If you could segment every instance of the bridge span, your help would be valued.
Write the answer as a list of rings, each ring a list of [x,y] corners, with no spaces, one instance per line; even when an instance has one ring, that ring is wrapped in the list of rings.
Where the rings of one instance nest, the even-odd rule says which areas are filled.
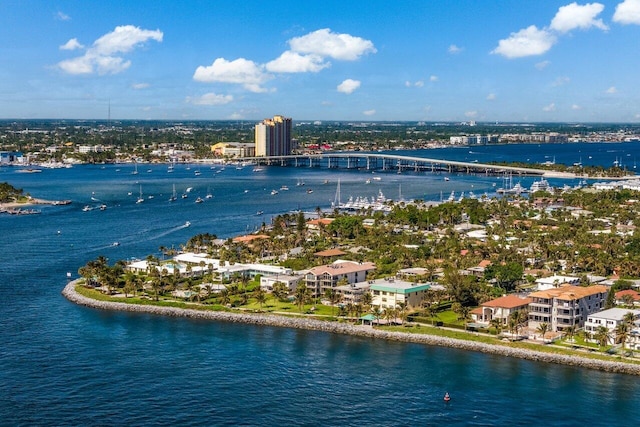
[[[342,152],[336,153],[331,153],[244,158],[244,160],[254,161],[259,165],[272,165],[315,168],[376,170],[401,172],[406,171],[440,173],[438,172],[495,175],[502,175],[506,173],[524,176],[551,176],[559,178],[575,178],[576,174],[554,172],[542,169],[507,166],[480,163],[438,159],[400,155],[362,152]]]

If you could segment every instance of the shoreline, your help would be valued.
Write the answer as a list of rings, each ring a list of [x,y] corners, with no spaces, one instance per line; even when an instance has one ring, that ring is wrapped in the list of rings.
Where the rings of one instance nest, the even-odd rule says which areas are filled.
[[[369,338],[437,346],[504,356],[545,363],[552,363],[591,369],[607,372],[640,376],[640,365],[621,362],[593,359],[576,356],[549,353],[532,350],[468,341],[459,339],[422,334],[386,331],[363,326],[358,326],[347,323],[333,322],[307,318],[292,318],[284,316],[268,314],[254,314],[217,311],[208,311],[149,305],[142,305],[94,300],[79,294],[74,290],[79,280],[73,280],[66,285],[61,294],[70,301],[81,306],[104,310],[135,312],[174,317],[180,317],[265,326],[310,330]]]

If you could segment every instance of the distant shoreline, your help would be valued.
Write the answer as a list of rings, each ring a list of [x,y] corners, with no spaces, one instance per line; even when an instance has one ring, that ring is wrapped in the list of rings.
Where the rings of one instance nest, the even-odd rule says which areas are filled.
[[[136,312],[175,317],[180,317],[265,326],[280,327],[319,331],[393,341],[440,346],[517,358],[533,361],[574,366],[608,372],[640,376],[640,366],[628,363],[549,353],[531,350],[430,335],[387,331],[365,326],[359,326],[346,323],[327,321],[309,318],[297,318],[268,314],[256,314],[221,311],[209,311],[150,305],[142,305],[117,302],[98,301],[84,296],[76,292],[75,288],[79,280],[68,282],[61,294],[71,302],[87,307],[104,310]]]

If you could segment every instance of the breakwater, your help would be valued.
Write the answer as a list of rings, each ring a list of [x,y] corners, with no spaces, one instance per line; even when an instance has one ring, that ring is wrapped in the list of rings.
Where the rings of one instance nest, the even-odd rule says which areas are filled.
[[[227,312],[223,311],[210,311],[150,305],[142,305],[94,300],[76,292],[77,281],[70,281],[61,292],[68,300],[79,305],[98,309],[146,313],[157,315],[249,324],[255,325],[301,329],[387,340],[448,347],[540,362],[561,364],[615,373],[620,373],[640,376],[640,365],[561,354],[555,354],[526,349],[482,343],[438,336],[381,330],[366,326],[359,326],[346,323],[327,321],[309,318],[297,318],[268,314]]]

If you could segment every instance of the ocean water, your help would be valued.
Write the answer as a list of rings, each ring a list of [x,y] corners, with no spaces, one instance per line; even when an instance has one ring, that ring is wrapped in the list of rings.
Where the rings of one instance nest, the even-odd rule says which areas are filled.
[[[195,166],[178,165],[170,175],[164,165],[142,166],[136,176],[128,165],[107,165],[43,171],[37,174],[16,173],[12,168],[0,167],[0,182],[7,181],[39,198],[74,200],[70,206],[44,206],[40,215],[0,218],[0,425],[487,425],[632,425],[640,421],[637,406],[640,384],[636,377],[551,365],[451,349],[287,329],[167,318],[142,314],[105,312],[76,306],[60,296],[68,271],[77,276],[77,268],[100,254],[114,260],[157,253],[159,246],[178,246],[196,233],[209,232],[225,238],[255,229],[281,211],[329,209],[340,178],[342,198],[375,195],[380,189],[389,197],[438,199],[441,192],[462,191],[491,192],[495,178],[459,175],[446,182],[439,175],[378,173],[381,180],[366,184],[371,172],[270,167],[261,172],[227,166],[224,171],[200,166],[201,176],[194,176]],[[550,146],[477,147],[488,151],[477,158],[507,156],[514,160],[555,155],[557,162],[573,163],[578,152],[584,164],[590,155],[608,167],[618,156],[631,160],[640,153],[635,144],[567,144]],[[462,159],[475,149],[424,150],[424,156]],[[170,204],[167,200],[174,184],[179,194],[192,186],[189,197]],[[82,211],[83,205],[107,204],[107,210]],[[193,200],[209,192],[215,197],[197,205]],[[453,397],[447,405],[441,398],[447,390]],[[134,204],[141,188],[146,202]]]

